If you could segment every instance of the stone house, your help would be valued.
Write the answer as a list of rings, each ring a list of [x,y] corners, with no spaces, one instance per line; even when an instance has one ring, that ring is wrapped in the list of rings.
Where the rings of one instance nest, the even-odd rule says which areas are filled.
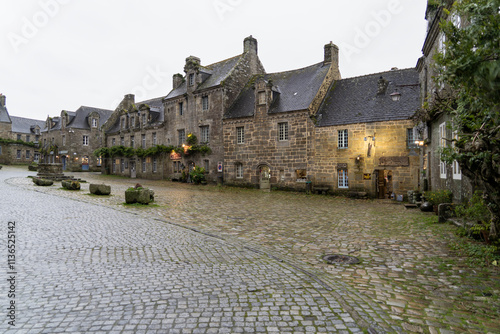
[[[106,137],[105,146],[111,149],[119,147],[124,148],[130,148],[134,150],[140,149],[145,150],[152,147],[165,144],[164,123],[164,111],[162,97],[140,102],[136,104],[134,94],[127,94],[108,120],[104,127]],[[121,175],[134,178],[137,177],[153,179],[162,179],[166,177],[164,165],[166,159],[164,154],[156,156],[139,156],[135,153],[127,156],[119,155],[114,155],[106,160],[104,171],[109,174]]]
[[[341,79],[338,64],[338,48],[331,43],[324,46],[324,61],[302,69],[253,77],[224,117],[225,182],[229,184],[262,188],[306,190],[309,181],[315,189],[338,192],[351,191],[366,192],[373,196],[384,197],[393,193],[403,194],[418,187],[418,151],[413,144],[413,122],[411,118],[419,106],[419,88],[417,72],[413,69],[392,71],[349,79]]]
[[[314,122],[311,118],[316,112],[333,81],[341,79],[338,67],[338,48],[331,43],[324,47],[324,61],[301,69],[279,73],[255,75],[249,80],[238,98],[225,115],[223,124],[225,164],[224,179],[227,184],[257,187],[268,189],[272,187],[287,189],[305,188],[306,176],[310,159],[314,129]]]
[[[340,80],[332,84],[327,95],[315,116],[315,130],[312,142],[308,174],[315,185],[328,188],[335,192],[367,192],[371,197],[384,198],[406,194],[408,190],[417,190],[419,181],[419,148],[415,144],[413,115],[420,105],[418,74],[415,69],[402,70],[394,69],[387,72]]]
[[[41,135],[41,130],[44,125],[43,121],[13,116],[9,115],[6,105],[6,96],[0,94],[0,163],[7,164],[28,164],[34,161],[38,161],[39,157],[38,143]]]
[[[75,111],[70,111],[62,110],[59,117],[48,117],[42,132],[42,141],[40,147],[43,157],[44,162],[51,163],[62,163],[63,170],[74,171],[100,171],[101,165],[101,158],[93,156],[93,152],[104,145],[104,135],[102,131],[102,126],[108,119],[113,111],[92,107],[82,106]]]
[[[448,165],[439,158],[441,149],[453,144],[452,140],[456,135],[453,131],[453,124],[451,115],[444,113],[436,113],[431,119],[422,124],[422,139],[425,144],[422,151],[421,162],[421,168],[425,176],[423,190],[451,190],[453,194],[453,200],[458,203],[471,196],[474,188],[473,182],[463,175],[457,162]],[[457,25],[461,24],[459,18],[452,14],[448,17],[444,8],[450,9],[450,4],[444,7],[428,5],[426,16],[428,23],[427,33],[422,50],[423,55],[418,61],[416,66],[421,84],[421,106],[425,103],[432,105],[441,97],[445,97],[448,93],[447,87],[436,82],[437,72],[434,59],[435,54],[444,50],[445,37],[438,25],[442,19],[453,20]]]

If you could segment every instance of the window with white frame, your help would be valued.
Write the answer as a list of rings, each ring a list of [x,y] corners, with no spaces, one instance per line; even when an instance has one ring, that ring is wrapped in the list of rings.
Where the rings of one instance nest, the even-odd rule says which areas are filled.
[[[130,139],[130,147],[133,148],[135,147],[135,136],[131,136]]]
[[[289,122],[281,122],[283,123],[278,123],[278,130],[279,128],[278,135],[279,141],[285,141],[289,140],[288,123]]]
[[[146,171],[146,160],[144,157],[142,160],[142,172],[145,173]]]
[[[439,125],[439,145],[441,149],[445,148],[446,146],[446,123],[444,122]],[[445,179],[447,175],[446,168],[446,164],[445,162],[441,160],[441,155],[440,158],[440,178]]]
[[[97,127],[97,119],[96,118],[92,118],[92,127],[95,128]]]
[[[238,127],[236,128],[237,136],[237,144],[243,144],[245,140],[245,138],[244,127]]]
[[[157,135],[155,131],[153,134],[152,132],[152,139],[153,145],[157,145]]]
[[[28,150],[26,150],[26,159],[29,159],[30,157],[30,151]]]
[[[143,134],[141,136],[141,144],[143,149],[147,148],[146,147],[146,136],[147,135]]]
[[[208,143],[209,141],[209,126],[201,126],[200,129],[201,133],[200,140],[202,143]]]
[[[89,136],[87,135],[83,135],[83,144],[84,146],[88,146],[89,144]]]
[[[182,130],[178,130],[178,145],[182,145],[185,141],[186,140],[185,131],[184,129],[180,129]]]
[[[153,157],[153,173],[156,173],[157,171],[157,158],[155,157]]]
[[[339,169],[338,172],[338,188],[348,188],[348,173],[347,169]]]
[[[453,179],[457,180],[461,180],[462,179],[462,175],[460,167],[458,163],[458,161],[454,160],[452,164],[452,167]],[[453,147],[455,147],[455,143],[459,138],[458,133],[459,132],[455,131],[453,133],[453,144],[452,142]]]
[[[338,130],[338,148],[340,149],[344,149],[348,148],[348,130],[346,129],[342,130]]]
[[[265,91],[263,92],[259,92],[258,95],[258,104],[266,104],[266,93]]]
[[[147,122],[146,114],[144,114],[146,113],[142,114],[142,126],[145,127]]]
[[[236,164],[236,178],[238,179],[242,179],[243,177],[243,165],[241,163],[237,163],[239,164]]]
[[[202,99],[202,110],[205,111],[209,109],[209,101],[208,96],[203,96]]]
[[[183,102],[181,102],[178,104],[179,110],[179,115],[183,115],[184,111],[184,107]]]

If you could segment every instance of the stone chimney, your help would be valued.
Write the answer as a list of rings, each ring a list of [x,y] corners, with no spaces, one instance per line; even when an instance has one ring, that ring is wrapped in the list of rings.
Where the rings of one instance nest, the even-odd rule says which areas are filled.
[[[133,94],[128,94],[124,96],[124,101],[129,102],[133,104],[135,103],[135,95]]]
[[[183,75],[179,73],[173,75],[173,89],[175,89],[179,87],[183,82]]]
[[[190,71],[197,71],[200,66],[201,61],[200,58],[194,56],[190,56],[186,58],[186,60],[184,70],[185,73],[187,73]]]
[[[250,35],[250,36],[244,39],[244,53],[249,52],[254,52],[256,55],[258,51],[257,43],[257,40]]]
[[[325,45],[324,48],[324,63],[325,65],[330,64],[332,64],[338,68],[339,56],[339,47],[331,42],[330,43]]]
[[[385,95],[389,84],[388,80],[387,80],[381,76],[380,77],[378,81],[377,94],[378,95]]]
[[[6,96],[2,94],[0,94],[0,105],[3,107],[7,106],[6,105]]]

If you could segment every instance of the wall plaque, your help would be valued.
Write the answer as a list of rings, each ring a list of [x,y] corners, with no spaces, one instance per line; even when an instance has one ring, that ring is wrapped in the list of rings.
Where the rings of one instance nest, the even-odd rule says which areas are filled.
[[[371,174],[363,174],[363,180],[371,180]]]
[[[397,156],[389,157],[391,156],[387,157],[381,157],[379,160],[379,164],[382,166],[395,166],[393,167],[402,166],[409,166],[409,157],[407,156]]]
[[[343,169],[347,168],[347,163],[337,163],[337,169]]]

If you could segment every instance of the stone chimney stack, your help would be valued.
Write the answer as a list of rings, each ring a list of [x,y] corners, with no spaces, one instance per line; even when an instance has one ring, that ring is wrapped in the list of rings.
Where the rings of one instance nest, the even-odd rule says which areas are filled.
[[[129,102],[133,104],[135,103],[135,95],[133,94],[128,94],[124,96],[124,101]]]
[[[324,48],[324,65],[331,64],[338,68],[339,58],[339,47],[331,42],[330,43],[325,45]]]
[[[0,94],[0,105],[3,107],[7,106],[6,105],[6,96],[2,94]]]
[[[244,53],[248,52],[252,52],[256,54],[258,53],[257,40],[250,35],[250,36],[244,39]]]
[[[179,87],[183,82],[183,75],[179,73],[173,75],[173,89],[175,89]]]

